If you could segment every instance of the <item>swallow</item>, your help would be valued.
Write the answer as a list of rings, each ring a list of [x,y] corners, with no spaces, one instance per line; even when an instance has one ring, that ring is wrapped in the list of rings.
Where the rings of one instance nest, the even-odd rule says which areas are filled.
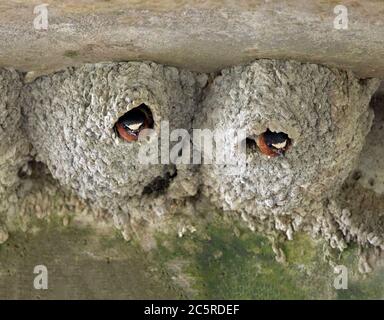
[[[123,139],[129,142],[137,141],[140,133],[143,129],[151,128],[153,124],[153,120],[146,111],[142,108],[135,108],[128,112],[120,118],[115,125],[117,131],[119,136]]]
[[[269,156],[274,157],[284,155],[286,151],[289,147],[291,143],[291,141],[287,134],[282,132],[273,132],[267,129],[267,131],[260,135],[258,137],[256,141],[257,145],[262,153]]]

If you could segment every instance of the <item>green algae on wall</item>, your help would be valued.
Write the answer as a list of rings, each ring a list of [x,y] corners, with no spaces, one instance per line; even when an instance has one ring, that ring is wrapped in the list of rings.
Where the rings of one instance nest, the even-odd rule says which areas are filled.
[[[149,251],[143,251],[135,240],[128,242],[118,233],[112,230],[102,231],[93,228],[76,226],[74,220],[64,227],[60,217],[50,216],[50,222],[45,219],[30,219],[28,226],[28,232],[23,232],[12,229],[9,240],[0,246],[0,298],[65,299],[193,299],[197,298],[206,299],[384,299],[384,273],[382,267],[365,276],[357,271],[358,259],[357,248],[352,247],[341,253],[330,250],[327,244],[321,241],[313,241],[308,236],[297,234],[292,241],[286,241],[278,244],[285,254],[285,263],[277,262],[270,240],[249,230],[220,221],[212,222],[204,226],[196,226],[196,230],[181,237],[175,234],[158,234],[158,247]],[[331,267],[330,261],[347,266],[349,273],[348,290],[337,290],[332,286],[336,275]],[[34,290],[33,285],[33,267],[40,264],[47,265],[49,276],[49,290]]]
[[[281,244],[286,257],[286,263],[277,262],[269,240],[264,237],[249,231],[234,232],[233,227],[227,226],[209,225],[203,233],[195,233],[182,238],[166,239],[161,238],[158,258],[165,267],[171,271],[170,277],[176,280],[180,286],[187,285],[184,289],[188,298],[211,299],[369,299],[379,299],[384,297],[383,271],[377,270],[372,274],[364,277],[357,272],[357,249],[352,248],[340,255],[337,251],[329,252],[328,245],[323,242],[316,242],[304,235],[297,235],[293,241],[285,242]],[[349,290],[336,290],[333,285],[336,275],[328,259],[337,264],[345,264],[350,271],[349,282]],[[183,268],[175,268],[177,264]]]

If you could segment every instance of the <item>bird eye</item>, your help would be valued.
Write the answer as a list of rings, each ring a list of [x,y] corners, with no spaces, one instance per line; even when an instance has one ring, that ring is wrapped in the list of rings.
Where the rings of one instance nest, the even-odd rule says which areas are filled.
[[[121,139],[131,142],[138,140],[139,135],[141,131],[145,129],[149,129],[153,128],[154,122],[152,113],[149,107],[145,104],[142,104],[137,107],[132,109],[119,118],[114,127],[116,132]]]

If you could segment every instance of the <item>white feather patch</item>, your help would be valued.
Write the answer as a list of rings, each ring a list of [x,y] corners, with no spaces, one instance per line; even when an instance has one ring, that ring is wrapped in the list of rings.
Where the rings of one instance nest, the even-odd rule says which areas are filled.
[[[287,141],[283,141],[285,142],[274,144],[271,145],[277,149],[281,149],[285,147],[286,147],[286,145]]]
[[[139,129],[142,124],[140,123],[136,123],[138,124],[132,124],[128,126],[130,130],[131,129],[133,131],[135,131]]]

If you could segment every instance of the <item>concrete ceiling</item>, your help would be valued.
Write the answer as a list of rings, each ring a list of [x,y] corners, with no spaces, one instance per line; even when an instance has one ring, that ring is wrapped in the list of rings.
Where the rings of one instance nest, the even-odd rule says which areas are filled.
[[[259,58],[293,59],[318,63],[353,70],[358,76],[384,78],[384,0],[378,0],[320,0],[314,1],[300,0],[280,1],[266,0],[220,1],[216,0],[198,1],[168,0],[164,1],[84,0],[44,0],[48,5],[48,30],[36,30],[33,25],[35,15],[32,9],[44,1],[18,0],[0,0],[0,66],[11,66],[23,71],[33,71],[35,75],[47,73],[69,66],[87,62],[141,60],[150,60],[165,64],[182,67],[192,70],[208,72],[218,70],[226,66],[244,63]],[[337,4],[343,4],[348,10],[348,30],[336,30],[332,24],[336,16],[333,10]]]

